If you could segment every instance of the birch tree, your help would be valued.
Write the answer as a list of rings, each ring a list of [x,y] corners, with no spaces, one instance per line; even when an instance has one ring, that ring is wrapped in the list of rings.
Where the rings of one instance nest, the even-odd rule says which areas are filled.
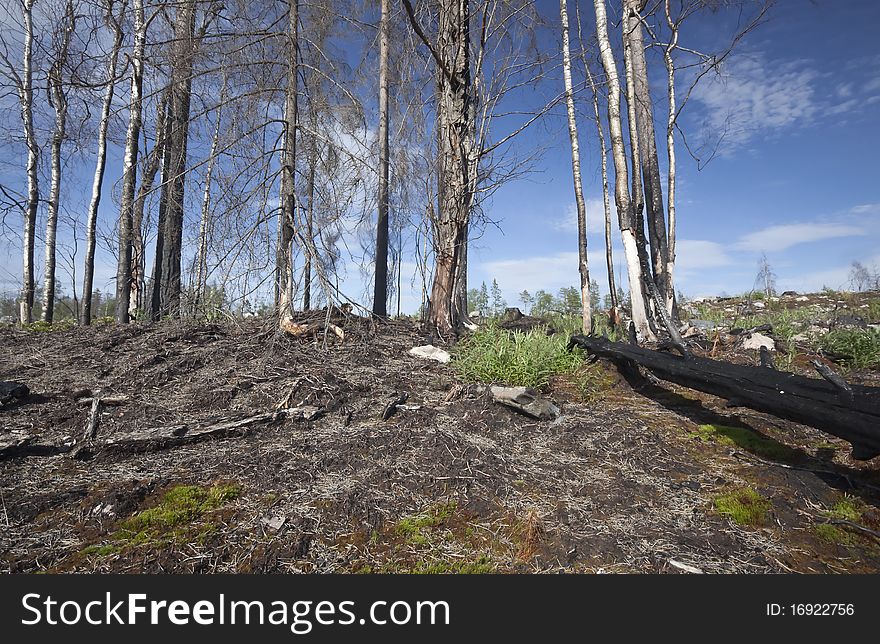
[[[572,81],[569,36],[569,25],[567,9],[567,0],[560,0],[560,16],[562,35],[563,72],[568,121],[568,127],[571,149],[571,159],[574,190],[577,211],[578,233],[578,257],[582,311],[582,326],[584,334],[590,334],[592,330],[590,284],[587,248],[587,231],[586,212],[581,173],[579,144]]]
[[[142,92],[143,84],[144,54],[147,28],[144,9],[144,0],[132,0],[134,17],[134,46],[130,57],[131,85],[129,100],[129,120],[126,135],[123,165],[123,179],[120,206],[119,225],[118,258],[116,282],[116,322],[123,324],[128,323],[130,318],[129,308],[131,287],[132,231],[132,213],[134,204],[137,174],[137,163],[142,116],[143,100]]]
[[[619,77],[608,34],[605,0],[594,0],[598,46],[608,88],[607,116],[610,134],[612,154],[615,171],[615,199],[630,287],[630,299],[632,319],[638,337],[643,340],[657,340],[649,322],[645,294],[641,261],[639,257],[637,228],[636,217],[628,186],[629,181],[626,150],[624,142],[621,117],[621,97]],[[634,160],[633,166],[636,173],[637,164]]]
[[[114,40],[108,59],[107,75],[98,129],[96,164],[92,187],[92,192],[86,218],[86,250],[85,254],[81,314],[80,319],[81,325],[89,325],[92,317],[92,299],[95,264],[96,236],[98,212],[102,194],[104,176],[106,167],[107,145],[107,136],[115,90],[119,54],[124,38],[122,19],[127,7],[127,0],[122,0],[119,4],[119,16],[114,15],[114,0],[109,0],[105,13],[105,21],[113,30]]]
[[[374,315],[385,316],[387,312],[388,260],[389,224],[388,216],[389,206],[389,125],[388,121],[389,109],[388,89],[389,75],[388,55],[389,41],[390,0],[380,0],[381,12],[379,32],[379,118],[378,131],[379,153],[378,209],[377,220],[373,307],[372,311]]]

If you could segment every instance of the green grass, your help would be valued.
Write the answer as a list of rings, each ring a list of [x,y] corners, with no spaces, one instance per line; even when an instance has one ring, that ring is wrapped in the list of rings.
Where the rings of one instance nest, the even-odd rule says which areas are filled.
[[[825,512],[827,517],[857,522],[861,521],[865,508],[864,503],[853,497],[845,496],[840,500],[829,510]]]
[[[732,447],[738,447],[746,451],[774,461],[793,461],[799,456],[799,452],[787,446],[748,428],[711,424],[704,424],[691,434],[705,442],[709,442]]]
[[[848,366],[859,368],[874,367],[880,366],[880,331],[869,329],[840,329],[828,333],[822,337],[820,345],[823,350],[831,354]]]
[[[543,327],[524,332],[511,332],[490,324],[459,343],[455,350],[453,366],[463,380],[473,382],[500,383],[517,386],[541,387],[548,384],[551,376],[575,373],[584,364],[584,353],[578,349],[567,351],[568,334],[559,333],[548,336]]]
[[[745,487],[736,489],[718,496],[714,500],[714,506],[717,512],[723,516],[728,517],[736,523],[743,526],[761,526],[767,524],[769,517],[769,511],[772,507],[769,501],[753,489]]]

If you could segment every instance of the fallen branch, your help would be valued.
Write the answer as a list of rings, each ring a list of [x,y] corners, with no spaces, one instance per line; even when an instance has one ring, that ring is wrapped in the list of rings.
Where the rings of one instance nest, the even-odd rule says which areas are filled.
[[[611,359],[621,366],[631,368],[633,364],[641,365],[662,379],[730,400],[734,399],[738,405],[813,427],[850,442],[853,447],[852,457],[859,460],[868,460],[880,454],[880,388],[851,385],[852,397],[842,395],[838,387],[828,382],[761,367],[740,365],[693,356],[687,359],[622,343],[613,343],[604,338],[594,338],[578,335],[572,337],[569,347],[579,346],[589,353]]]
[[[225,420],[205,425],[192,426],[185,424],[171,425],[109,436],[105,439],[92,445],[83,445],[72,452],[75,458],[90,458],[100,453],[133,453],[160,450],[192,443],[207,439],[247,434],[254,426],[274,423],[286,419],[311,421],[319,417],[324,411],[319,407],[303,406],[263,413],[243,418]]]

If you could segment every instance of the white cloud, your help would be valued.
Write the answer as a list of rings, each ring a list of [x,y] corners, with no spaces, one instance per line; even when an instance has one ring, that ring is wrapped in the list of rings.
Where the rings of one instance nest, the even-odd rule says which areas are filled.
[[[676,241],[676,269],[683,272],[714,268],[730,265],[734,262],[727,253],[724,246],[716,242],[704,240],[689,240],[683,239]]]
[[[723,66],[720,75],[706,75],[694,93],[694,99],[704,108],[699,115],[709,137],[717,137],[724,133],[725,146],[729,150],[740,146],[762,131],[774,131],[790,126],[808,122],[820,112],[816,91],[820,78],[820,74],[801,61],[770,64],[762,54],[754,54],[750,57],[740,57]]]
[[[853,225],[830,223],[801,223],[795,224],[776,225],[744,235],[734,246],[737,250],[752,251],[782,251],[799,244],[843,237],[862,236],[866,234],[865,229]]]
[[[589,234],[604,233],[604,223],[605,219],[604,208],[604,203],[602,198],[590,198],[585,200],[585,205],[587,220],[587,229]],[[563,232],[576,233],[578,229],[577,214],[577,210],[575,202],[569,203],[563,216],[551,222],[552,227],[557,231]],[[612,198],[610,204],[612,221],[613,225],[617,220],[616,208]]]

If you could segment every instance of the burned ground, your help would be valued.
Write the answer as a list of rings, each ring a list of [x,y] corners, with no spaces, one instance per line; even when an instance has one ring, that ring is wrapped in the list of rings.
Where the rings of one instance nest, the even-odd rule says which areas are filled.
[[[460,384],[451,366],[408,356],[408,348],[426,342],[414,325],[402,322],[376,324],[352,317],[345,325],[345,340],[320,337],[301,340],[276,333],[271,321],[257,319],[210,325],[172,322],[79,328],[54,333],[0,330],[0,379],[26,383],[31,395],[0,410],[0,438],[23,437],[21,450],[9,449],[0,457],[0,567],[3,571],[234,572],[679,572],[689,566],[708,572],[877,572],[880,568],[880,541],[871,533],[880,529],[880,466],[850,460],[846,444],[809,428],[745,410],[725,408],[723,401],[673,386],[626,380],[601,362],[597,388],[587,399],[562,379],[545,390],[563,409],[554,422],[535,421],[493,403],[481,387]],[[320,409],[314,421],[284,415],[182,445],[153,445],[143,450],[79,450],[90,409],[78,400],[99,390],[106,396],[128,396],[123,405],[102,407],[97,441],[157,427],[204,425],[272,412],[280,407]],[[404,392],[409,398],[388,420],[381,420],[386,406]],[[871,382],[874,372],[852,376]]]

